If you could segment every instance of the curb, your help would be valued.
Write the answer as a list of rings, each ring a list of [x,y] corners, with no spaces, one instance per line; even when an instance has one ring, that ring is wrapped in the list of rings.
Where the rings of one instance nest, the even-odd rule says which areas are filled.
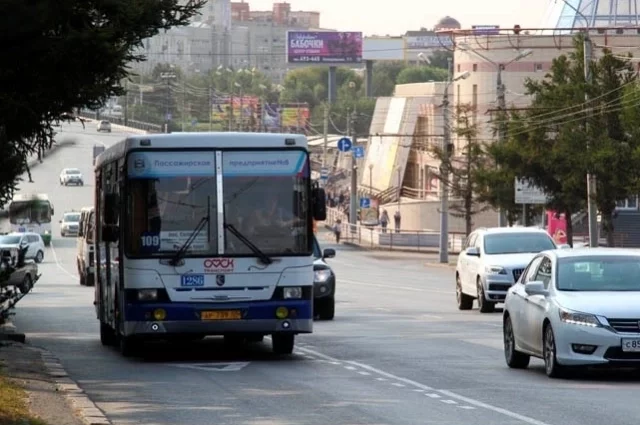
[[[49,375],[55,383],[56,390],[62,393],[70,406],[79,416],[82,421],[85,425],[112,425],[105,415],[74,381],[69,376],[64,369],[58,358],[43,349],[39,349],[43,361]]]

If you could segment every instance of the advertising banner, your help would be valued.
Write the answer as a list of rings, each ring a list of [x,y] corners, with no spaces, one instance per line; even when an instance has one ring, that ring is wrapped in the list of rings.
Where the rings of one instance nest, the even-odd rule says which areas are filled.
[[[283,105],[266,103],[262,110],[262,115],[264,130],[270,132],[290,131],[301,132],[306,132],[310,118],[310,109],[307,104],[301,104],[295,105],[287,104]]]
[[[453,47],[453,41],[451,35],[437,35],[433,35],[415,36],[405,37],[406,48],[411,50],[418,49],[442,49],[449,48]]]
[[[270,176],[295,175],[306,171],[308,177],[307,157],[307,153],[297,150],[278,152],[261,151],[255,152],[223,152],[223,175],[226,177],[243,176]]]
[[[170,177],[184,177],[207,176],[215,175],[215,154],[212,152],[135,152],[129,155],[127,160],[128,176],[132,179],[142,179]]]
[[[324,64],[329,65],[352,64],[357,64],[362,63],[363,47],[363,37],[361,32],[295,31],[287,31],[287,61],[291,64]]]

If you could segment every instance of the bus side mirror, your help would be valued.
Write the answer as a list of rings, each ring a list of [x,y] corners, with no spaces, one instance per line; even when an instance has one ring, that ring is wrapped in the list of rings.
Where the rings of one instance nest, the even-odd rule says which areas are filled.
[[[313,218],[318,221],[322,221],[326,220],[326,199],[325,192],[323,188],[316,187],[312,189],[311,197],[312,203],[312,208]]]
[[[113,243],[117,242],[119,238],[119,227],[114,225],[106,225],[102,227],[102,241],[106,242]]]

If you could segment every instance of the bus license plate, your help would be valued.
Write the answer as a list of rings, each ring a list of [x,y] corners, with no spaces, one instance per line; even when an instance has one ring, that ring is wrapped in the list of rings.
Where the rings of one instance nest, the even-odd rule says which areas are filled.
[[[201,311],[201,320],[237,320],[241,319],[242,315],[240,310],[220,310],[216,311]]]
[[[640,338],[623,338],[622,341],[622,351],[625,352],[640,352]]]
[[[201,275],[195,274],[190,274],[188,275],[182,275],[181,278],[181,286],[184,287],[200,287],[204,286],[205,282],[205,278],[204,275],[200,274]]]

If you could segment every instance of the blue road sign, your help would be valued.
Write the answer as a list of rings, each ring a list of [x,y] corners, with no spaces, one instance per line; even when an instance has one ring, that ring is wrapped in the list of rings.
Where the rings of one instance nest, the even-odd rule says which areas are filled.
[[[343,152],[347,152],[351,150],[352,144],[352,143],[351,139],[347,137],[344,137],[339,140],[337,144],[339,151]]]
[[[364,158],[365,154],[365,151],[363,146],[357,146],[353,148],[353,152],[355,159]]]
[[[329,172],[328,168],[322,167],[320,173],[320,178],[323,180],[327,180],[328,178]]]
[[[370,208],[371,206],[370,198],[360,198],[360,208],[367,209],[365,208]]]

